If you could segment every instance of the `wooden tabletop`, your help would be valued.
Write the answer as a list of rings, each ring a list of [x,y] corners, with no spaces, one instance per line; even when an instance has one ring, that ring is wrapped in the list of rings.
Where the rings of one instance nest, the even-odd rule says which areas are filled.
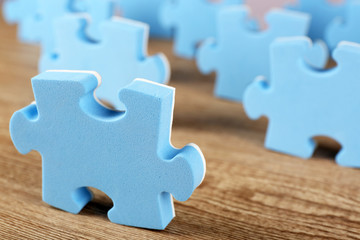
[[[99,191],[95,191],[95,199],[77,216],[51,207],[41,200],[41,156],[35,152],[25,155],[20,155],[13,146],[8,131],[9,120],[13,112],[29,104],[33,99],[30,78],[37,75],[38,47],[19,43],[16,39],[16,26],[8,26],[1,22],[0,67],[1,80],[0,109],[0,239],[202,239],[360,239],[360,171],[340,167],[335,162],[336,147],[323,148],[316,152],[315,157],[309,160],[305,160],[268,151],[263,146],[267,123],[265,119],[253,122],[247,118],[240,104],[217,99],[213,96],[214,76],[201,76],[193,62],[176,58],[172,54],[170,42],[156,40],[150,42],[150,53],[163,52],[169,57],[172,67],[172,76],[170,85],[176,87],[176,101],[172,140],[175,146],[182,147],[188,143],[193,142],[199,145],[204,153],[207,161],[207,172],[204,182],[187,202],[175,202],[176,216],[165,231],[152,231],[123,226],[111,223],[105,215],[112,205],[111,200]]]

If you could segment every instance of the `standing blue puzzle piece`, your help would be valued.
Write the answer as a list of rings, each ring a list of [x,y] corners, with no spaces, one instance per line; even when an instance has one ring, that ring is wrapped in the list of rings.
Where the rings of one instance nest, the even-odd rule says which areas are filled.
[[[136,78],[143,78],[160,83],[165,83],[169,80],[170,70],[168,62],[165,56],[160,54],[150,57],[147,56],[146,50],[149,30],[147,25],[139,22],[119,18],[103,22],[99,29],[102,31],[102,41],[95,43],[87,38],[86,31],[87,22],[85,18],[78,16],[67,16],[56,22],[55,27],[56,52],[48,54],[43,54],[40,61],[40,72],[56,69],[59,70],[87,70],[96,71],[103,77],[104,82],[96,92],[97,97],[110,103],[118,110],[124,110],[124,106],[120,101],[118,97],[118,92]]]
[[[196,47],[202,41],[210,37],[216,36],[216,16],[218,12],[222,7],[230,5],[241,4],[243,0],[224,0],[220,1],[198,0],[166,0],[163,5],[160,15],[162,24],[166,27],[174,29],[175,47],[174,51],[179,56],[190,59],[195,57]]]
[[[116,0],[120,8],[121,14],[123,17],[139,21],[146,23],[150,25],[150,35],[153,37],[170,38],[172,34],[170,29],[166,29],[160,22],[159,14],[160,14],[161,5],[164,0]]]
[[[307,13],[311,15],[312,19],[310,28],[309,33],[309,37],[313,40],[325,40],[325,30],[330,22],[334,20],[335,18],[340,17],[345,17],[345,9],[346,3],[340,4],[334,4],[327,0],[297,0],[300,2],[294,6],[287,6],[287,8],[291,10],[295,10]]]
[[[269,77],[270,65],[269,46],[277,37],[294,36],[306,36],[311,18],[306,14],[283,10],[271,10],[266,17],[269,29],[263,32],[250,30],[247,26],[249,15],[249,11],[247,7],[243,6],[235,6],[225,8],[219,12],[217,23],[217,29],[218,33],[215,39],[208,39],[199,49],[197,55],[197,62],[200,69],[203,73],[209,73],[215,70],[217,73],[217,77],[215,91],[215,95],[219,97],[241,102],[246,88],[257,76]],[[317,48],[322,54],[316,57],[312,56],[310,60],[314,59],[322,67],[326,64],[328,57],[326,45],[318,45]]]
[[[326,30],[325,34],[327,43],[330,48],[333,49],[342,41],[348,41],[360,43],[360,33],[359,29],[360,17],[360,0],[352,0],[347,4],[346,13],[346,18],[344,19],[340,18],[336,18],[333,22],[330,23]]]
[[[26,23],[36,16],[37,9],[37,5],[36,0],[6,0],[3,4],[3,15],[6,21],[11,24],[19,24],[18,37],[21,41],[32,43],[38,42],[41,38],[38,36],[30,29],[26,27]]]
[[[203,180],[205,173],[205,161],[200,149],[195,144],[190,144],[181,149],[175,149],[170,143],[170,138],[175,89],[143,80],[136,80],[121,91],[119,96],[126,106],[126,112],[115,112],[103,107],[94,99],[93,92],[100,82],[96,75],[88,72],[46,72],[34,78],[32,82],[36,103],[29,106],[15,113],[10,121],[10,133],[15,146],[24,155],[34,149],[41,153],[43,164],[43,200],[52,206],[77,215],[93,197],[87,187],[94,187],[104,192],[112,199],[114,206],[108,213],[109,220],[119,224],[152,229],[164,229],[174,217],[174,209],[171,193],[178,201],[186,201]]]
[[[324,71],[317,71],[307,65],[303,58],[304,54],[311,48],[311,42],[308,38],[278,39],[271,47],[271,72],[270,83],[263,81],[257,81],[251,84],[245,93],[244,100],[245,110],[251,119],[256,119],[263,115],[269,117],[269,123],[265,145],[269,149],[305,158],[311,157],[316,147],[313,137],[324,136],[337,140],[343,147],[336,159],[338,164],[348,167],[360,167],[360,149],[358,145],[360,141],[360,114],[356,111],[360,106],[360,97],[359,93],[360,83],[359,79],[360,73],[360,45],[346,42],[341,43],[334,51],[333,58],[339,63],[336,68]]]

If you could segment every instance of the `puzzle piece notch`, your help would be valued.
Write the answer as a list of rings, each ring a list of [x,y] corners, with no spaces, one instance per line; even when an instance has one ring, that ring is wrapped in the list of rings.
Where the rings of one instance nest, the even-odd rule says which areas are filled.
[[[119,110],[125,110],[124,104],[120,102],[118,95],[118,91],[127,85],[136,78],[142,78],[161,83],[167,83],[170,77],[170,68],[167,59],[163,54],[159,54],[152,56],[147,56],[148,25],[128,19],[118,18],[103,22],[100,28],[102,40],[95,43],[86,36],[87,19],[79,16],[67,16],[58,21],[55,26],[57,52],[50,54],[43,54],[40,61],[40,72],[52,69],[87,70],[93,70],[98,72],[104,78],[104,82],[96,92],[97,97],[109,103]]]
[[[330,22],[334,20],[335,18],[340,17],[344,17],[345,15],[346,2],[341,4],[336,4],[332,3],[328,0],[301,0],[295,5],[287,5],[286,8],[292,10],[304,12],[310,14],[312,18],[311,24],[309,32],[309,36],[313,41],[320,40],[325,40],[325,30]]]
[[[270,28],[264,31],[254,31],[248,28],[247,23],[249,16],[249,9],[245,6],[223,8],[220,12],[217,19],[218,33],[216,38],[205,41],[200,47],[197,54],[197,63],[201,72],[207,74],[213,71],[217,71],[217,77],[215,89],[215,95],[219,97],[241,102],[246,88],[253,80],[259,76],[269,77],[270,67],[270,59],[269,48],[271,43],[278,37],[291,36],[306,35],[310,20],[309,15],[290,11],[275,9],[269,12],[265,18]],[[317,67],[323,68],[326,63],[328,57],[326,45],[318,43],[315,50],[322,54],[313,56],[312,50],[307,55],[308,59]]]
[[[346,42],[341,43],[334,51],[333,57],[339,65],[335,68],[325,71],[317,71],[307,65],[302,55],[311,48],[311,41],[306,38],[286,38],[277,40],[271,47],[272,62],[270,83],[265,81],[258,81],[251,84],[246,91],[244,99],[245,110],[250,118],[255,119],[265,115],[270,119],[265,144],[268,149],[304,158],[308,158],[312,156],[316,146],[313,137],[324,136],[337,140],[343,147],[336,157],[337,164],[348,167],[360,167],[359,155],[356,145],[359,141],[359,131],[356,130],[360,117],[355,114],[352,106],[360,106],[360,101],[357,91],[360,57],[360,45]],[[341,109],[341,114],[330,109]]]
[[[197,45],[207,38],[215,36],[216,32],[216,16],[218,11],[223,7],[233,5],[242,4],[243,0],[227,0],[219,1],[197,0],[191,1],[183,0],[171,1],[173,0],[168,0],[164,2],[160,12],[160,20],[164,27],[174,30],[174,51],[178,56],[189,59],[193,59],[195,56]]]
[[[164,229],[174,216],[174,211],[171,194],[180,201],[186,201],[198,185],[202,182],[205,172],[205,161],[200,149],[191,143],[182,149],[176,149],[169,143],[171,129],[175,89],[143,80],[136,80],[120,92],[120,96],[127,107],[126,113],[114,112],[101,106],[92,96],[100,80],[91,72],[46,72],[32,79],[36,103],[15,113],[10,121],[10,131],[12,139],[17,149],[24,155],[33,149],[39,151],[43,158],[43,200],[52,206],[77,214],[92,198],[91,192],[85,187],[90,186],[102,190],[114,201],[114,207],[107,213],[111,221],[120,224],[153,229]]]
[[[358,24],[360,20],[360,0],[353,0],[349,1],[346,7],[346,18],[339,17],[335,19],[330,23],[325,32],[325,38],[328,45],[331,49],[335,49],[338,44],[342,41],[349,41],[353,42],[360,43],[360,34],[358,30]]]

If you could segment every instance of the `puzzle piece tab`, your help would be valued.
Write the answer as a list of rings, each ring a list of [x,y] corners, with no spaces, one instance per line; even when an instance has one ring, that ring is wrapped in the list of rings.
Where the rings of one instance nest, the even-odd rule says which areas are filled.
[[[116,0],[121,12],[121,16],[146,23],[150,25],[150,34],[152,37],[169,38],[171,37],[171,30],[165,28],[160,22],[159,16],[161,7],[161,5],[164,0]]]
[[[206,74],[216,70],[217,76],[215,91],[215,95],[219,97],[242,102],[244,91],[249,84],[259,76],[269,78],[270,66],[270,57],[269,48],[271,43],[278,37],[293,36],[306,36],[310,22],[310,17],[306,14],[291,11],[281,10],[271,10],[266,17],[269,27],[267,31],[254,31],[249,29],[247,24],[249,17],[249,9],[244,6],[229,7],[222,9],[218,15],[217,26],[217,35],[215,39],[210,39],[204,42],[200,47],[197,54],[197,63],[201,71]],[[323,52],[320,56],[311,57],[310,53],[306,56],[319,63],[321,68],[326,64],[328,56],[326,45],[317,44],[317,51]]]
[[[325,34],[327,43],[330,48],[333,49],[342,41],[349,41],[353,42],[360,43],[360,33],[359,29],[360,15],[360,0],[353,0],[348,2],[346,9],[346,18],[344,19],[340,18],[336,18],[335,20],[330,23],[326,30]]]
[[[195,144],[190,144],[181,149],[175,149],[170,143],[170,137],[174,99],[174,89],[144,80],[136,80],[120,92],[120,97],[127,107],[126,112],[114,112],[100,105],[92,95],[99,82],[98,75],[87,72],[46,72],[34,78],[32,82],[36,103],[16,112],[10,121],[10,133],[15,146],[23,155],[35,149],[41,153],[43,164],[43,200],[51,206],[76,214],[91,200],[92,195],[87,187],[94,187],[104,192],[112,199],[114,206],[108,213],[109,218],[113,223],[152,229],[164,229],[174,216],[174,209],[172,195],[179,201],[186,201],[203,180],[205,173],[205,161],[200,149]]]
[[[59,70],[89,70],[98,72],[103,77],[104,81],[96,92],[97,97],[109,103],[119,110],[124,110],[125,106],[120,101],[118,97],[118,92],[136,78],[143,78],[160,83],[165,83],[169,80],[170,70],[169,64],[166,58],[163,54],[148,57],[146,51],[149,30],[147,25],[142,23],[120,18],[104,21],[100,27],[103,39],[99,42],[94,42],[88,39],[85,31],[87,24],[86,18],[78,16],[67,16],[58,21],[55,25],[56,52],[48,54],[43,54],[40,61],[40,72],[56,69]]]
[[[328,0],[298,0],[299,2],[298,4],[291,6],[287,6],[288,9],[293,10],[304,12],[310,14],[312,18],[311,24],[309,32],[309,37],[314,40],[325,40],[325,30],[330,22],[332,22],[335,18],[340,17],[345,17],[345,9],[346,3],[340,4],[336,4],[332,3]]]
[[[341,43],[334,51],[333,57],[337,62],[338,66],[334,69],[323,71],[317,71],[308,66],[303,59],[304,53],[311,48],[311,41],[307,38],[289,38],[287,39],[279,39],[271,46],[271,73],[270,82],[262,81],[257,81],[251,84],[245,92],[244,101],[245,110],[251,119],[256,119],[263,115],[269,117],[269,123],[265,145],[269,149],[305,158],[311,157],[317,145],[312,138],[319,136],[329,137],[338,141],[343,147],[336,158],[338,164],[348,167],[360,167],[360,150],[358,146],[360,139],[360,130],[359,126],[360,116],[356,111],[360,104],[360,96],[358,92],[360,85],[359,79],[360,73],[360,45],[346,42]]]
[[[160,13],[161,21],[164,26],[174,30],[174,38],[175,42],[174,51],[179,56],[190,59],[195,57],[196,47],[202,41],[210,37],[216,36],[216,16],[218,12],[222,7],[232,5],[241,4],[243,0],[224,0],[220,1],[214,0],[166,0],[163,5]]]

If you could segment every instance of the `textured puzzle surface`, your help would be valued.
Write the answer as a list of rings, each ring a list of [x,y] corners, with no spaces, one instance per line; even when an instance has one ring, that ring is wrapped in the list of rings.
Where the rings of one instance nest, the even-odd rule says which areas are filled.
[[[344,42],[335,49],[333,56],[338,65],[336,68],[324,71],[317,71],[309,67],[303,59],[304,52],[308,51],[311,47],[311,41],[306,38],[296,38],[292,39],[279,39],[271,47],[271,75],[269,82],[263,81],[257,81],[251,84],[245,93],[244,102],[245,109],[250,118],[256,119],[263,115],[269,117],[269,125],[265,145],[269,149],[305,158],[311,157],[316,147],[313,138],[319,136],[329,137],[338,141],[343,147],[336,158],[338,164],[349,167],[360,167],[358,144],[360,140],[360,133],[357,126],[360,120],[360,115],[355,112],[360,105],[360,98],[358,91],[360,84],[359,80],[360,70],[360,45]]]
[[[299,0],[298,4],[292,6],[288,6],[289,9],[294,10],[301,11],[310,14],[312,17],[311,25],[309,35],[313,40],[325,40],[325,30],[329,23],[333,21],[336,17],[345,17],[345,4],[334,4],[327,0]]]
[[[160,14],[161,5],[165,0],[116,0],[120,8],[122,15],[126,18],[132,19],[146,23],[150,25],[150,32],[151,36],[156,37],[168,38],[171,37],[171,30],[164,27],[160,22],[159,14]]]
[[[175,149],[170,143],[170,137],[174,99],[174,89],[147,81],[137,80],[120,92],[120,97],[127,107],[127,112],[114,112],[99,105],[93,96],[94,89],[100,84],[97,76],[88,72],[45,72],[32,80],[36,103],[16,112],[11,119],[10,130],[12,139],[17,149],[24,155],[34,149],[42,154],[43,162],[43,200],[52,206],[76,214],[91,200],[92,194],[86,187],[94,187],[106,193],[112,200],[114,205],[107,215],[113,223],[153,229],[164,229],[174,216],[172,195],[179,201],[186,201],[198,185],[202,182],[205,172],[205,160],[200,150],[196,145],[190,144],[181,149]]]
[[[19,23],[19,36],[22,41],[34,43],[41,42],[42,48],[44,52],[49,52],[54,49],[53,26],[55,20],[69,13],[80,12],[87,12],[91,18],[92,23],[88,31],[89,36],[95,40],[99,38],[99,31],[97,28],[98,23],[105,19],[108,19],[113,13],[113,4],[112,0],[43,0],[9,0],[5,2],[4,11],[5,19],[10,22],[15,22]],[[83,8],[78,8],[80,6]]]
[[[194,58],[197,44],[206,39],[215,36],[216,32],[216,16],[219,10],[224,6],[240,4],[244,1],[240,0],[226,0],[220,1],[198,0],[166,0],[164,3],[160,13],[162,25],[174,29],[174,37],[175,43],[174,50],[177,55],[186,58]]]
[[[222,9],[218,17],[217,26],[218,26],[216,38],[207,40],[199,49],[197,55],[197,63],[200,69],[204,73],[217,72],[217,77],[215,90],[215,94],[220,97],[241,102],[246,88],[257,76],[269,77],[270,67],[270,57],[269,48],[271,43],[278,37],[291,36],[306,36],[310,22],[309,15],[285,10],[271,10],[266,17],[269,29],[265,31],[256,31],[249,29],[247,24],[249,17],[249,9],[244,6],[237,6]],[[318,44],[316,52],[321,54],[313,55],[307,54],[310,62],[312,60],[322,67],[327,63],[327,50],[325,45]]]
[[[94,42],[88,39],[85,31],[87,24],[86,19],[79,16],[68,16],[56,22],[55,33],[56,51],[51,54],[43,54],[40,63],[40,72],[56,69],[59,70],[90,70],[98,72],[103,78],[103,82],[99,89],[97,89],[96,94],[101,100],[105,100],[119,110],[124,110],[124,106],[120,101],[118,97],[118,92],[136,78],[143,78],[160,83],[165,83],[169,80],[170,70],[168,62],[165,56],[161,54],[149,57],[147,55],[148,26],[139,22],[123,19],[115,19],[102,22],[101,28],[103,39],[99,42]]]
[[[342,41],[348,41],[360,43],[360,33],[359,29],[360,17],[360,0],[353,0],[348,2],[346,6],[346,11],[345,18],[337,18],[329,24],[327,28],[325,33],[326,41],[329,47],[333,49]]]

